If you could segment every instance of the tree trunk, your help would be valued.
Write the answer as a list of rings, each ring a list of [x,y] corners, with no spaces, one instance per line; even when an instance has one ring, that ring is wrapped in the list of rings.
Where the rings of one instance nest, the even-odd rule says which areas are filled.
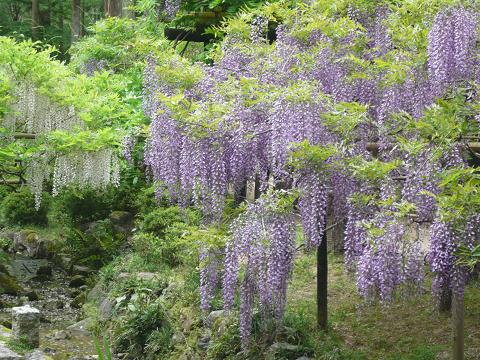
[[[80,0],[72,0],[72,14],[71,35],[71,42],[73,43],[78,40],[81,36],[81,5]]]
[[[39,21],[39,0],[32,0],[32,12],[31,10],[32,20],[31,27],[32,37],[33,41],[38,39]]]
[[[450,312],[452,308],[452,292],[448,287],[444,287],[438,305],[438,310],[441,312]]]
[[[327,299],[328,281],[328,270],[327,247],[327,238],[325,231],[321,243],[317,250],[317,324],[318,328],[326,332],[328,328],[328,311],[327,307],[328,303]]]
[[[121,17],[122,15],[122,9],[123,7],[122,0],[104,0],[104,6],[105,16],[110,17]]]
[[[453,345],[453,360],[465,360],[464,353],[464,300],[463,296],[453,294],[452,309]]]
[[[128,18],[131,19],[135,19],[135,13],[133,10],[129,9],[129,7],[135,5],[135,0],[124,0],[124,2],[122,12],[122,17]]]

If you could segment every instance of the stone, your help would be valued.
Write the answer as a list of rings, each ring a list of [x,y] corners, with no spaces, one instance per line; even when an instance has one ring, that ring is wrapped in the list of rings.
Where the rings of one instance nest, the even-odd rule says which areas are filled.
[[[12,335],[14,340],[26,342],[29,345],[34,348],[37,348],[39,345],[39,334],[40,320],[41,314],[39,310],[28,305],[25,306],[12,308]]]
[[[36,279],[43,281],[51,279],[53,273],[52,266],[49,264],[45,264],[39,266],[36,272]]]
[[[125,234],[130,233],[133,227],[133,217],[132,213],[124,211],[114,211],[110,214],[109,218],[112,224],[113,228],[115,232]]]
[[[6,273],[2,272],[0,272],[0,294],[5,294],[10,295],[17,296],[24,292],[23,288],[18,284],[15,278]]]
[[[297,356],[301,354],[301,349],[299,346],[291,344],[280,342],[278,342],[271,345],[268,352],[270,356],[274,356],[280,353],[283,356],[287,356],[285,357],[291,358],[296,355],[298,355]]]
[[[156,273],[146,272],[140,272],[136,274],[136,276],[137,280],[142,281],[150,281],[158,277]]]
[[[198,341],[197,345],[200,349],[205,350],[207,350],[210,343],[211,338],[209,336],[205,336]]]
[[[304,356],[302,356],[296,359],[297,360],[313,360],[311,358]]]
[[[98,306],[103,300],[106,296],[106,292],[105,292],[101,283],[98,283],[88,292],[87,297],[87,302],[92,303],[93,303]]]
[[[33,290],[29,290],[24,294],[28,299],[30,301],[38,301],[39,299],[39,297],[37,293]]]
[[[86,284],[86,280],[84,276],[80,275],[74,275],[71,279],[69,283],[69,286],[72,287],[78,287],[82,286]]]
[[[24,230],[15,233],[13,237],[13,250],[18,253],[21,253],[31,258],[39,259],[44,258],[49,258],[52,254],[51,250],[52,248],[52,243],[48,240],[40,238],[38,234],[34,231],[30,230]]]
[[[112,316],[113,312],[114,302],[108,298],[104,298],[98,307],[98,314],[100,318],[100,320],[104,321],[109,320]]]
[[[72,300],[71,305],[72,308],[80,309],[85,303],[86,299],[86,294],[83,292],[77,296]]]
[[[72,262],[72,258],[65,255],[58,255],[60,256],[56,257],[56,264],[66,271],[69,271],[71,268]]]
[[[217,320],[225,317],[225,311],[223,310],[215,310],[217,311],[213,311],[207,316],[206,320],[206,324],[210,329],[215,324]]]
[[[91,320],[87,318],[67,327],[67,331],[68,330],[73,333],[86,334],[88,334],[88,328],[91,324]]]
[[[41,351],[40,350],[36,350],[30,353],[25,356],[25,360],[53,360],[51,357],[45,354]]]
[[[86,276],[86,277],[91,275],[96,271],[86,266],[78,265],[73,265],[71,269],[72,276],[73,275],[79,275]]]
[[[0,360],[17,360],[24,359],[24,357],[14,352],[9,349],[1,342],[0,343]]]
[[[55,340],[66,340],[71,338],[70,333],[66,331],[62,331],[60,330],[55,332],[52,337]]]

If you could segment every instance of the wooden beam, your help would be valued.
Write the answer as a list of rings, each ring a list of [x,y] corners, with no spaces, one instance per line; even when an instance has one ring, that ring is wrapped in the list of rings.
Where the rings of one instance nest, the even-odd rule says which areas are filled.
[[[369,151],[373,153],[378,153],[379,147],[378,143],[370,142],[371,143],[367,143],[366,148]],[[468,142],[467,145],[472,151],[480,153],[480,142]]]
[[[19,180],[7,179],[9,180],[0,180],[0,185],[19,185],[23,183]]]
[[[187,41],[194,42],[207,43],[214,39],[214,36],[211,34],[204,34],[204,29],[189,30],[178,28],[165,28],[164,33],[165,37],[169,40],[176,41]]]
[[[36,138],[36,134],[26,133],[14,133],[14,138],[17,139],[34,139]]]

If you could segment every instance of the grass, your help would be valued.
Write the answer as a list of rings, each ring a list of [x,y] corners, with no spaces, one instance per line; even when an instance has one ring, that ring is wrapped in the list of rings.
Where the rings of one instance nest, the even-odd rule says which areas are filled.
[[[316,306],[315,302],[316,282],[316,271],[315,256],[311,254],[298,257],[292,282],[289,288],[287,322],[297,317],[303,319],[301,324],[297,318],[295,326],[304,326],[307,340],[314,349],[317,359],[356,359],[413,360],[435,360],[441,353],[447,360],[451,342],[451,328],[449,316],[436,311],[427,288],[425,294],[405,299],[396,299],[390,305],[374,304],[365,304],[356,291],[355,280],[352,275],[345,274],[342,257],[330,255],[329,260],[329,334],[322,334],[315,329]],[[465,302],[465,318],[467,359],[480,359],[480,295],[478,284],[467,287]]]

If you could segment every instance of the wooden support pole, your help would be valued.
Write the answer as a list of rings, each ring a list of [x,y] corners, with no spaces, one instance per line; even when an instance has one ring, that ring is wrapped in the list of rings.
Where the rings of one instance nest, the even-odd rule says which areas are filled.
[[[19,185],[23,183],[19,180],[15,180],[10,179],[6,180],[0,180],[0,185]]]
[[[24,133],[14,133],[14,135],[13,135],[15,139],[34,139],[36,138],[36,134]]]
[[[371,142],[372,143],[367,143],[366,148],[369,151],[374,154],[374,155],[378,153],[379,147],[377,143]],[[468,146],[470,150],[480,153],[480,142],[468,142],[467,145]]]
[[[452,301],[452,317],[453,339],[453,360],[465,360],[464,351],[464,300],[463,296],[454,293]]]
[[[327,236],[325,230],[321,242],[317,250],[317,324],[318,328],[326,332],[328,329],[328,308],[327,310],[328,302],[327,296],[328,292],[328,269],[327,246]]]

